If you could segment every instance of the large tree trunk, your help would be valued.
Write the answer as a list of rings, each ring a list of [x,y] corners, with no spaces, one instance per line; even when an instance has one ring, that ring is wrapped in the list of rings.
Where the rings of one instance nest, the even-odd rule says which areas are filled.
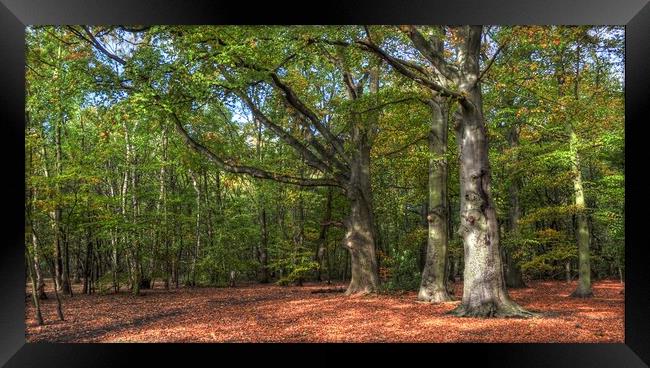
[[[350,203],[350,216],[345,220],[347,230],[344,240],[344,244],[350,252],[351,262],[351,280],[345,295],[373,293],[377,291],[379,286],[375,241],[374,220],[370,184],[370,147],[365,143],[366,135],[361,133],[359,148],[351,164],[351,184],[347,193]]]
[[[485,124],[482,109],[482,96],[478,82],[479,70],[479,58],[482,26],[465,27],[465,46],[463,51],[460,90],[465,99],[461,103],[457,125],[460,149],[460,198],[461,202],[459,235],[463,237],[465,257],[464,282],[462,304],[453,311],[455,315],[484,317],[493,316],[527,316],[531,314],[512,301],[508,296],[504,281],[496,213],[490,186],[491,174],[488,156],[488,149]]]
[[[445,273],[447,264],[447,248],[448,244],[447,229],[448,220],[447,205],[447,162],[446,158],[448,129],[447,124],[447,110],[442,99],[436,99],[432,104],[432,118],[429,141],[430,156],[429,160],[428,189],[429,193],[427,218],[428,224],[427,249],[425,263],[422,273],[422,278],[418,295],[418,300],[437,303],[451,300],[446,287]]]
[[[509,190],[509,197],[510,203],[508,229],[510,234],[515,235],[519,233],[518,223],[521,215],[521,210],[519,202],[519,179],[515,176],[512,180]],[[521,271],[518,265],[512,257],[509,251],[505,250],[504,252],[506,264],[506,286],[512,288],[520,288],[525,287]],[[519,143],[519,133],[517,127],[513,125],[508,137],[510,147],[516,149]]]

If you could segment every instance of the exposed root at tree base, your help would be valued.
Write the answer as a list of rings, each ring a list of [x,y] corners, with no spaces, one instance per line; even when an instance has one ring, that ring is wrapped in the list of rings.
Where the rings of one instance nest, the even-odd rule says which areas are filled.
[[[488,303],[485,303],[475,307],[470,307],[466,305],[462,304],[453,310],[448,313],[460,317],[497,318],[530,318],[538,316],[538,314],[526,310],[514,304],[499,304],[492,302]]]
[[[360,296],[364,296],[377,293],[378,292],[374,289],[369,287],[361,288],[356,288],[348,287],[344,294],[346,296],[355,297]]]
[[[420,290],[417,300],[421,302],[434,303],[442,303],[449,302],[453,301],[452,297],[450,297],[447,293],[443,292],[425,293],[421,292]]]

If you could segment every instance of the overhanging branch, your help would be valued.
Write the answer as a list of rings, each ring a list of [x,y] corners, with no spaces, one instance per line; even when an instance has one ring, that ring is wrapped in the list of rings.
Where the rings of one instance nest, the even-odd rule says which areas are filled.
[[[284,183],[301,186],[329,186],[344,187],[334,180],[325,178],[319,179],[300,178],[268,171],[252,167],[234,164],[226,160],[221,158],[209,149],[191,137],[184,127],[178,116],[172,112],[172,117],[174,121],[176,130],[181,136],[186,144],[196,152],[205,156],[223,170],[233,173],[246,174],[256,178],[271,180]]]

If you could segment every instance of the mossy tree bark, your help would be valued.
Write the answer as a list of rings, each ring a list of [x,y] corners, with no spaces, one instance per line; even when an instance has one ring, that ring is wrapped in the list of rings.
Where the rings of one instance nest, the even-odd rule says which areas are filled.
[[[428,228],[427,245],[425,262],[422,272],[422,277],[418,296],[418,300],[437,303],[451,300],[446,288],[445,272],[447,267],[448,225],[447,185],[447,161],[446,157],[448,132],[447,115],[448,111],[445,100],[441,98],[436,98],[430,102],[432,110],[432,117],[429,140],[428,199],[428,212],[427,216]]]
[[[584,298],[593,296],[591,284],[590,251],[590,237],[587,217],[585,213],[585,205],[584,192],[580,167],[579,156],[577,149],[578,139],[571,126],[570,129],[570,148],[572,159],[572,167],[576,212],[576,237],[578,245],[578,266],[579,276],[577,288],[570,296]]]
[[[374,293],[378,290],[379,285],[374,224],[370,183],[370,147],[365,142],[364,133],[359,132],[358,143],[361,147],[356,154],[351,165],[351,187],[347,194],[350,202],[350,216],[345,220],[346,232],[343,245],[350,251],[351,267],[351,280],[345,295]]]
[[[460,151],[461,205],[461,224],[458,232],[463,236],[465,255],[464,288],[462,303],[453,313],[463,316],[528,316],[533,315],[509,299],[505,288],[496,214],[490,191],[490,173],[485,126],[483,115],[480,85],[479,55],[481,46],[482,26],[470,26],[454,27],[455,35],[462,41],[457,50],[457,62],[453,63],[444,58],[444,53],[439,52],[445,30],[440,26],[440,36],[433,35],[425,36],[415,26],[407,25],[399,27],[411,40],[413,45],[430,64],[430,68],[423,69],[389,54],[371,41],[369,33],[367,39],[356,41],[361,47],[373,53],[388,63],[398,72],[442,97],[457,101],[460,105],[457,115],[456,131]]]
[[[456,127],[460,146],[460,198],[461,202],[459,234],[463,237],[465,258],[464,283],[462,302],[452,313],[461,316],[474,316],[483,317],[502,316],[507,317],[532,315],[509,298],[505,287],[496,212],[491,192],[491,173],[488,156],[488,145],[482,107],[482,98],[479,80],[479,57],[482,30],[482,26],[467,26],[459,30],[463,35],[465,41],[460,54],[461,60],[459,88],[465,99],[460,101]]]

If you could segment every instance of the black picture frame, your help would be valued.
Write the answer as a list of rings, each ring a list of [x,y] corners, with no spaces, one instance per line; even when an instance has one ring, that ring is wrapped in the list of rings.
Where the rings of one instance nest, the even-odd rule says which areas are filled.
[[[196,364],[196,359],[206,359],[212,366],[236,358],[238,366],[252,359],[282,360],[284,364],[338,364],[355,358],[368,364],[393,356],[403,365],[420,360],[425,364],[461,364],[475,359],[481,366],[546,367],[647,367],[650,362],[650,276],[646,230],[648,197],[643,178],[646,171],[643,139],[648,136],[650,93],[650,5],[647,0],[593,0],[499,1],[461,0],[441,2],[383,0],[335,1],[320,4],[267,2],[263,3],[198,0],[185,2],[168,0],[129,1],[39,0],[0,0],[0,110],[4,116],[1,130],[3,179],[3,230],[0,245],[0,273],[2,301],[0,305],[0,363],[10,367],[36,366],[55,367],[121,366],[136,362],[135,355],[147,359],[152,366],[155,359],[165,363],[181,360],[183,365]],[[364,345],[352,344],[252,345],[261,352],[249,353],[251,345],[229,344],[171,344],[54,344],[25,342],[24,256],[23,240],[24,186],[24,55],[25,51],[24,30],[26,25],[45,24],[404,24],[589,24],[626,26],[625,94],[626,184],[625,190],[626,234],[625,344],[436,344]],[[453,363],[442,363],[442,354]],[[294,358],[297,351],[303,354],[301,358]]]

